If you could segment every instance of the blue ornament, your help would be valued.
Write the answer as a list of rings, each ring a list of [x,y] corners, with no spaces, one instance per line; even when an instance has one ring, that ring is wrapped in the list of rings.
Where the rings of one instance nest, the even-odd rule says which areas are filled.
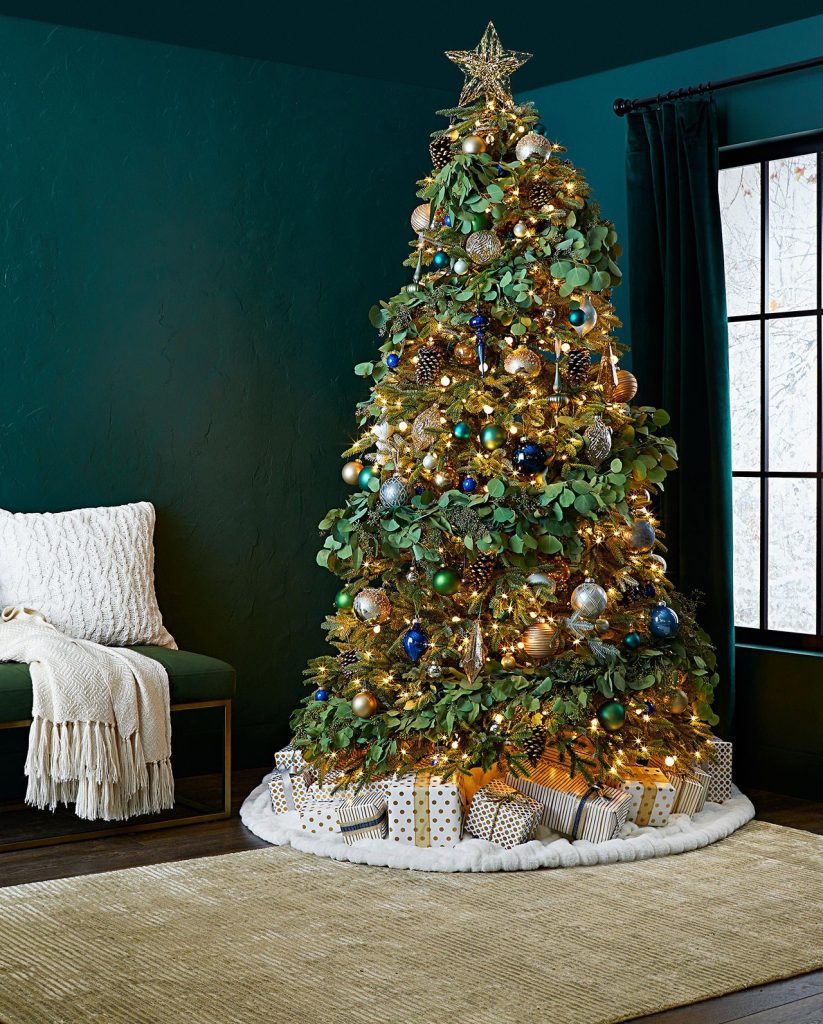
[[[656,591],[654,586],[650,582],[644,587],[645,596],[651,598],[656,597]]]
[[[548,455],[547,451],[543,446],[531,441],[525,441],[515,449],[512,461],[519,472],[531,474],[539,472],[544,468]]]
[[[391,369],[395,369],[399,365],[400,359],[399,355],[395,353],[391,353],[386,356],[386,365]]]
[[[320,702],[326,702],[329,698],[329,691],[324,688],[320,688],[315,691],[314,696],[315,701]]]
[[[585,322],[586,316],[582,309],[578,309],[572,310],[569,315],[569,322],[574,327],[581,327]]]
[[[655,708],[655,704],[649,701],[645,701],[646,709],[646,713],[650,716],[654,714]]]
[[[461,490],[467,493],[470,493],[476,490],[477,486],[477,482],[474,478],[467,476],[461,482]]]
[[[502,165],[498,164],[496,168],[496,171],[498,176],[502,176],[506,174],[507,173],[505,169],[504,169]]]
[[[424,487],[418,484],[415,488],[415,495],[419,495],[423,494],[424,490]]]
[[[450,261],[448,254],[440,249],[434,255],[432,262],[435,267],[439,269],[447,267]]]
[[[469,326],[476,330],[484,328],[488,323],[488,319],[478,312],[469,321]]]
[[[649,616],[649,628],[653,636],[663,639],[671,638],[677,633],[679,626],[679,619],[676,613],[662,601],[651,609]]]
[[[444,226],[448,227],[452,227],[452,219],[450,215],[446,214],[443,219]]]
[[[430,640],[428,635],[423,631],[418,620],[414,620],[411,627],[405,634],[402,641],[403,647],[407,655],[412,662],[417,662],[429,647]]]

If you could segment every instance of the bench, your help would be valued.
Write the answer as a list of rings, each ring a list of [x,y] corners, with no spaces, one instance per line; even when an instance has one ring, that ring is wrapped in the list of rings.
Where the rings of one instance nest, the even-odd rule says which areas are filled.
[[[223,708],[222,806],[217,810],[192,804],[202,813],[171,818],[157,817],[132,823],[118,823],[101,829],[4,843],[2,839],[2,821],[0,821],[0,851],[29,848],[109,835],[163,828],[227,818],[231,812],[231,704],[236,688],[235,671],[230,665],[217,659],[189,652],[149,646],[134,646],[133,650],[162,664],[168,673],[172,714],[214,708]],[[0,663],[0,730],[24,729],[31,725],[32,686],[28,665],[14,663]]]

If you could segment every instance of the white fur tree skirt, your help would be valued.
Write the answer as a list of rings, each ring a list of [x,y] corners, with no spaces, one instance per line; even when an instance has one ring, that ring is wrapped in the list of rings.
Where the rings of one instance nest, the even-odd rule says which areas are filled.
[[[668,825],[661,828],[641,827],[629,822],[618,838],[599,844],[581,840],[573,842],[541,827],[536,839],[508,850],[486,841],[467,836],[455,846],[424,848],[397,844],[373,838],[348,846],[340,835],[319,836],[302,831],[296,811],[276,815],[271,808],[267,775],[245,800],[240,811],[241,821],[252,833],[274,845],[289,845],[297,850],[342,861],[416,870],[454,872],[514,871],[602,864],[648,859],[686,852],[707,846],[733,833],[752,818],[755,812],[752,803],[734,787],[732,798],[721,805],[708,803],[703,811],[692,818],[681,814],[673,815]]]

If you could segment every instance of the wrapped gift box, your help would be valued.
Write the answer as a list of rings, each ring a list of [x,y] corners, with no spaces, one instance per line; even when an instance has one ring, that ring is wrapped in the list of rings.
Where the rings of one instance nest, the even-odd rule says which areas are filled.
[[[621,789],[592,787],[580,776],[570,777],[568,766],[545,759],[535,767],[527,779],[507,775],[506,783],[536,800],[541,806],[540,824],[574,839],[584,839],[594,843],[603,842],[616,837],[627,819],[632,797]]]
[[[675,794],[674,812],[686,814],[691,816],[702,810],[706,799],[711,777],[707,772],[700,769],[692,769],[689,775],[672,776],[671,781],[675,788]]]
[[[640,826],[654,826],[659,827],[667,824],[676,802],[676,786],[658,769],[651,766],[633,766],[621,768],[621,773],[629,776],[621,782],[621,788],[632,797],[628,819]]]
[[[495,780],[480,789],[472,799],[466,821],[466,830],[476,837],[489,841],[508,849],[531,839],[541,814],[542,807],[537,801],[499,780]]]
[[[307,798],[314,776],[309,769],[299,772],[293,772],[286,768],[275,768],[269,785],[272,807],[275,813],[282,813],[293,810],[300,810]]]
[[[453,845],[461,839],[466,800],[464,783],[461,777],[455,776],[445,783],[441,777],[428,771],[409,773],[390,780],[388,802],[388,835],[390,841],[423,847]]]
[[[360,840],[370,838],[385,839],[387,834],[387,803],[385,797],[377,793],[362,793],[356,796],[336,802],[337,822],[345,842],[350,845]]]
[[[712,802],[721,803],[731,798],[732,770],[733,755],[732,750],[732,743],[712,736],[712,745],[714,760],[712,764],[704,763],[704,769],[710,776],[707,795],[707,799]]]
[[[388,798],[390,782],[389,776],[373,778],[367,785],[360,787],[356,785],[341,786],[341,781],[345,773],[345,769],[333,769],[325,774],[322,780],[317,779],[311,786],[309,795],[313,798],[320,799],[338,799],[348,796],[354,796],[362,794],[376,794]]]
[[[289,744],[274,754],[276,768],[284,768],[294,772],[302,771],[309,766],[304,758],[302,749]]]
[[[340,833],[340,825],[338,819],[338,808],[341,802],[340,798],[332,799],[320,799],[309,796],[304,802],[300,810],[300,817],[301,827],[305,832],[321,834]]]

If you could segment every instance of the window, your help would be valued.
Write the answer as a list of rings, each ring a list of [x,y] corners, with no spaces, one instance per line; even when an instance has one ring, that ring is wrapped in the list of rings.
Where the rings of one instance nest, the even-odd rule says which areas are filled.
[[[823,134],[723,151],[719,183],[728,303],[732,433],[735,619],[738,640],[787,646],[823,648],[823,602],[821,598],[821,511],[823,507],[823,402],[821,398],[821,170]]]

